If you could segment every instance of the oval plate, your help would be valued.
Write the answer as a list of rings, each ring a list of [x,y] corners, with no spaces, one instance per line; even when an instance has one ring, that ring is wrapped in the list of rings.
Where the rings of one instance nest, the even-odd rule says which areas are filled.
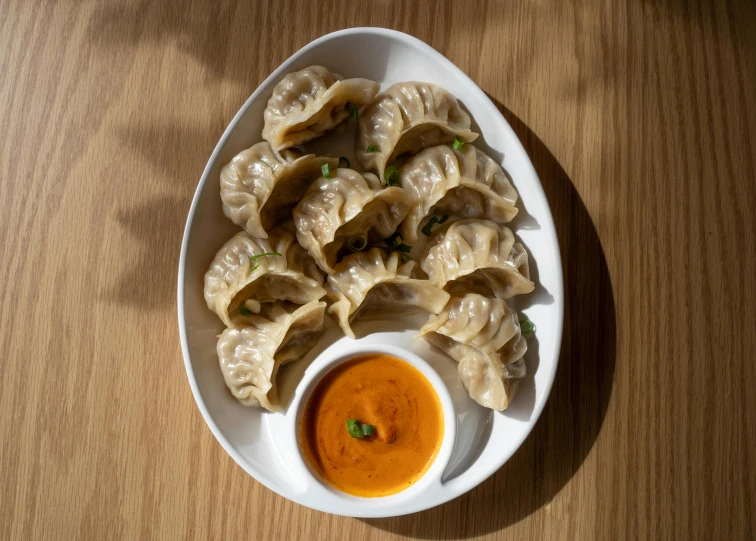
[[[178,314],[181,343],[187,374],[195,400],[211,431],[230,456],[259,482],[284,497],[311,508],[344,516],[383,517],[412,513],[442,504],[472,489],[498,470],[516,451],[532,429],[545,404],[556,372],[563,322],[563,290],[560,254],[552,216],[540,181],[516,134],[484,92],[456,66],[428,45],[402,32],[376,28],[355,28],[329,34],[308,44],[288,59],[259,86],[229,124],[207,164],[193,199],[184,233],[178,273]],[[323,488],[304,466],[296,445],[295,406],[275,414],[242,406],[227,392],[214,348],[223,325],[207,307],[203,297],[203,276],[219,247],[239,230],[222,213],[219,192],[219,172],[234,155],[260,140],[264,109],[275,85],[286,74],[314,64],[322,65],[345,77],[363,77],[379,82],[384,89],[395,82],[412,80],[436,83],[454,94],[474,118],[473,128],[482,135],[474,144],[499,161],[520,194],[519,213],[511,227],[530,252],[531,275],[537,290],[513,303],[537,325],[537,335],[530,337],[526,361],[528,373],[509,409],[502,413],[489,411],[472,402],[458,380],[456,363],[422,341],[411,338],[428,316],[388,322],[358,322],[353,326],[359,340],[349,340],[331,324],[316,347],[302,360],[283,368],[279,375],[279,393],[284,404],[297,404],[313,375],[331,359],[370,344],[391,344],[414,352],[432,365],[450,392],[455,408],[457,435],[453,451],[438,481],[385,498],[368,499],[351,498]],[[352,157],[354,122],[311,146],[315,151],[327,146],[331,155]]]

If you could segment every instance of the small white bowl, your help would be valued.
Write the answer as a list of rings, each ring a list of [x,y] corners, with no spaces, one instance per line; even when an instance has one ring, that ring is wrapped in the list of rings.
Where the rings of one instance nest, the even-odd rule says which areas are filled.
[[[380,28],[354,28],[329,34],[310,43],[287,60],[258,87],[231,122],[209,159],[192,202],[183,238],[178,275],[178,315],[180,336],[187,374],[195,400],[209,428],[230,456],[257,481],[287,498],[308,507],[340,515],[367,517],[395,516],[419,511],[447,502],[480,484],[508,460],[529,434],[544,407],[556,373],[563,323],[562,268],[554,224],[540,181],[517,136],[489,98],[464,73],[431,47],[407,34]],[[234,155],[260,140],[265,106],[275,84],[288,73],[318,63],[346,77],[365,77],[380,83],[383,88],[400,81],[417,80],[438,84],[456,96],[475,120],[474,129],[482,135],[473,143],[500,162],[520,194],[520,213],[512,225],[517,237],[526,245],[531,257],[531,272],[537,291],[518,299],[516,307],[537,325],[537,335],[530,340],[526,361],[528,373],[510,407],[502,413],[484,409],[471,400],[459,382],[456,363],[423,341],[411,338],[428,317],[420,316],[411,321],[354,322],[358,340],[348,339],[332,325],[306,358],[283,368],[279,375],[279,391],[288,406],[283,412],[274,414],[240,405],[225,386],[216,355],[216,341],[224,326],[206,306],[203,296],[203,276],[219,247],[239,230],[223,215],[219,193],[219,171]],[[440,396],[445,388],[453,404],[453,418],[457,436],[449,457],[437,457],[437,467],[446,464],[441,477],[425,474],[433,490],[409,489],[393,497],[354,501],[344,498],[324,498],[322,485],[315,481],[300,457],[295,432],[297,409],[306,386],[331,360],[353,355],[362,348],[399,347],[401,358],[420,357],[439,375],[432,379]],[[352,137],[348,129],[339,141],[337,134],[327,143],[331,155],[352,158]]]
[[[425,361],[415,354],[395,346],[384,344],[360,344],[350,349],[349,353],[338,353],[325,356],[319,370],[310,372],[300,384],[303,390],[290,407],[297,413],[291,426],[293,432],[292,436],[299,444],[300,424],[305,408],[311,394],[323,377],[339,365],[362,355],[374,353],[390,355],[406,362],[418,370],[428,379],[438,396],[441,406],[443,417],[444,432],[439,450],[431,465],[421,478],[406,489],[388,496],[367,498],[350,495],[332,487],[313,472],[300,453],[294,455],[298,469],[307,471],[312,489],[312,495],[317,498],[324,507],[343,508],[347,507],[354,510],[360,516],[372,516],[383,511],[423,497],[425,492],[437,490],[442,486],[442,475],[450,460],[456,437],[456,419],[454,407],[451,397],[444,383],[434,369]]]

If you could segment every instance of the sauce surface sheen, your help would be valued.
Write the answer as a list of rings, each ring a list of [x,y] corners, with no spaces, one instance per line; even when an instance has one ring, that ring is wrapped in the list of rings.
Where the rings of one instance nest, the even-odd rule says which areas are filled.
[[[304,457],[328,484],[346,493],[364,497],[386,496],[408,488],[425,473],[437,455],[443,435],[443,414],[438,396],[431,384],[423,374],[407,362],[392,356],[380,354],[368,354],[348,361],[331,370],[318,384],[307,402],[300,426],[300,444]],[[346,426],[347,418],[375,426],[375,435],[360,438],[349,436]]]

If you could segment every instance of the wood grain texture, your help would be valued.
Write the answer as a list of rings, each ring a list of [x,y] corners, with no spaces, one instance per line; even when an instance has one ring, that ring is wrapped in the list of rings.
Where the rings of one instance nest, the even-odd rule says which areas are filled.
[[[754,539],[756,514],[756,227],[756,113],[756,7],[753,2],[559,1],[354,2],[128,0],[120,2],[0,0],[0,539],[498,539]],[[205,426],[187,385],[177,334],[175,291],[180,240],[191,197],[206,161],[227,123],[258,84],[295,50],[324,33],[351,26],[385,26],[417,35],[455,62],[494,99],[522,139],[538,170],[554,213],[564,262],[567,305],[564,342],[553,394],[533,434],[499,473],[465,496],[425,513],[388,520],[360,520],[328,516],[299,507],[263,488],[232,462]]]

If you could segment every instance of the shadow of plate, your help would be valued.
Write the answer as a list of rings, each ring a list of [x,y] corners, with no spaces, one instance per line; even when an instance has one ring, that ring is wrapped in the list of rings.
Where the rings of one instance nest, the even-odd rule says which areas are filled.
[[[606,260],[596,229],[586,208],[568,175],[545,145],[520,119],[491,97],[523,143],[542,182],[555,222],[564,269],[565,301],[565,321],[558,369],[549,400],[536,426],[518,451],[496,474],[468,493],[446,504],[417,514],[383,519],[359,519],[367,524],[394,534],[425,539],[466,539],[501,530],[523,519],[553,500],[580,468],[598,437],[610,400],[615,369],[616,325],[614,297]]]

